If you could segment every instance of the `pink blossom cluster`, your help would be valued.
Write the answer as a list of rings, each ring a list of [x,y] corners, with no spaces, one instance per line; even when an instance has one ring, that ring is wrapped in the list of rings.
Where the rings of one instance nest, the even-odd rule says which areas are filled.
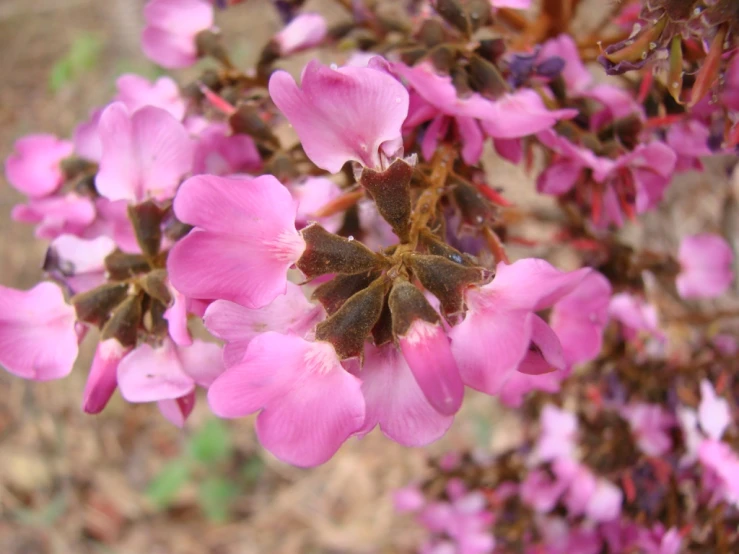
[[[194,408],[197,387],[206,388],[209,408],[220,417],[235,418],[257,413],[256,434],[266,449],[285,462],[301,466],[324,464],[350,437],[362,437],[377,427],[400,445],[423,447],[448,431],[468,389],[499,397],[508,407],[519,407],[536,393],[559,393],[576,367],[599,358],[609,318],[622,322],[625,336],[665,338],[643,287],[626,286],[613,273],[613,257],[593,262],[580,255],[565,272],[530,251],[511,261],[505,248],[514,242],[502,211],[509,202],[487,182],[481,161],[487,144],[508,162],[532,164],[535,150],[550,158],[536,179],[539,192],[554,195],[583,215],[578,239],[621,248],[618,239],[604,240],[605,232],[659,205],[676,170],[701,167],[698,158],[708,154],[714,106],[680,120],[665,133],[651,125],[646,103],[635,91],[595,82],[570,36],[561,35],[527,51],[508,51],[502,40],[479,38],[476,32],[510,9],[528,9],[528,2],[461,3],[447,0],[409,9],[408,49],[378,48],[393,37],[370,8],[355,8],[355,30],[375,33],[377,52],[365,45],[329,66],[311,59],[298,78],[273,66],[274,61],[343,39],[319,14],[282,6],[287,25],[265,46],[256,69],[242,72],[232,64],[215,24],[214,4],[205,0],[150,0],[144,8],[143,53],[162,67],[183,69],[207,57],[219,63],[183,89],[167,76],[153,82],[133,74],[118,78],[116,96],[76,128],[70,141],[41,133],[20,139],[5,164],[7,181],[27,199],[13,209],[13,219],[35,225],[37,238],[51,241],[43,268],[49,280],[25,291],[0,286],[0,364],[12,374],[35,381],[61,378],[72,372],[80,343],[87,335],[98,339],[83,397],[83,410],[98,414],[118,389],[128,402],[156,402],[165,417],[181,427]],[[560,418],[546,441],[563,452],[532,455],[529,479],[516,484],[516,493],[541,514],[552,537],[561,529],[549,512],[561,502],[570,516],[603,526],[619,518],[622,492],[576,456],[577,425],[551,407],[542,418]],[[676,254],[641,257],[633,264],[672,283],[683,300],[724,295],[732,283],[733,254],[724,237],[707,233],[685,238]],[[435,530],[467,544],[465,552],[489,552],[494,543],[484,529],[492,517],[477,494],[454,482],[444,503],[427,505],[425,520]],[[633,428],[653,425],[645,445],[668,448],[662,428],[674,428],[676,420],[656,415],[640,404],[625,403],[616,410]],[[714,427],[707,457],[720,460],[713,484],[724,486],[734,462]],[[208,340],[194,337],[191,330],[199,319],[211,335]],[[733,106],[730,86],[724,104]]]

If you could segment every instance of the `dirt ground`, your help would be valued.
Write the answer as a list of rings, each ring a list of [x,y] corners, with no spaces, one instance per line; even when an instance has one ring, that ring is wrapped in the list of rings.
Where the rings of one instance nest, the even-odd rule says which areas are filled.
[[[491,400],[473,395],[446,438],[426,451],[402,448],[375,432],[363,440],[352,440],[324,467],[308,471],[287,467],[263,452],[255,442],[252,419],[228,423],[230,448],[224,460],[199,468],[166,508],[157,507],[145,493],[162,467],[182,459],[193,435],[211,419],[201,401],[184,432],[167,423],[152,405],[125,405],[118,397],[97,417],[86,416],[80,409],[88,351],[70,378],[58,382],[29,384],[0,370],[0,554],[169,554],[411,553],[419,532],[410,520],[393,514],[390,491],[422,476],[426,454],[473,446],[488,447],[493,440],[505,440],[493,431],[508,426]],[[0,0],[0,158],[6,158],[16,138],[30,132],[49,132],[68,137],[76,123],[112,96],[115,76],[128,70],[153,75],[153,67],[138,53],[142,0]],[[0,178],[0,284],[28,288],[40,277],[45,244],[33,238],[32,228],[10,222],[10,208],[22,198]],[[219,20],[241,62],[247,63],[257,55],[254,45],[266,41],[278,26],[268,0],[251,0]],[[89,35],[98,41],[102,50],[93,65],[52,93],[49,86],[50,75],[80,35]],[[701,220],[689,226],[671,210],[653,218],[650,229],[660,229],[661,247],[675,247],[677,235],[698,230],[711,230],[721,206],[709,203]],[[217,523],[203,515],[197,491],[209,474],[235,484],[225,521]],[[509,167],[491,169],[493,185],[504,185],[514,198],[531,181],[520,170]],[[698,178],[675,197],[677,202],[688,199],[714,179],[727,180],[722,166],[711,176]]]

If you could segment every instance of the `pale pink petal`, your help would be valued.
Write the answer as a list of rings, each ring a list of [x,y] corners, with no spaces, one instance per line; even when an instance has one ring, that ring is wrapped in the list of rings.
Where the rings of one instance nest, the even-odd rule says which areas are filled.
[[[605,522],[612,521],[620,516],[623,500],[623,494],[621,489],[606,479],[598,478],[585,508],[585,516],[595,522]]]
[[[531,0],[490,0],[491,5],[495,8],[501,8],[520,9],[522,10],[531,8]]]
[[[190,346],[177,347],[176,351],[180,361],[183,371],[193,379],[196,384],[207,389],[220,374],[225,370],[222,353],[223,348],[217,344],[200,340],[194,340]]]
[[[504,96],[492,103],[491,109],[480,117],[483,129],[487,135],[496,138],[512,139],[531,135],[553,127],[560,119],[570,119],[577,115],[578,111],[569,109],[555,110],[551,111],[547,109],[539,95],[535,91],[523,89]]]
[[[543,463],[552,461],[559,458],[572,458],[577,448],[577,437],[578,423],[576,415],[572,412],[549,404],[543,406],[540,417],[540,434],[534,450],[531,455],[532,463]]]
[[[13,208],[11,216],[14,221],[38,224],[34,234],[39,238],[52,239],[64,234],[82,235],[95,219],[96,215],[95,207],[89,198],[80,196],[75,193],[71,192],[63,196],[54,196],[33,200],[28,205],[18,205]]]
[[[423,493],[416,486],[410,486],[399,489],[396,489],[393,494],[393,505],[395,510],[400,513],[409,512],[415,512],[421,509],[426,503]]]
[[[93,162],[99,162],[102,154],[102,146],[98,130],[99,119],[103,111],[101,107],[92,112],[89,119],[79,124],[75,129],[73,134],[74,152],[77,156]]]
[[[75,329],[76,314],[74,308],[66,303],[59,287],[49,282],[43,282],[26,291],[17,290],[0,286],[0,366],[17,376],[40,381],[62,378],[70,373],[78,352],[78,338]]]
[[[564,158],[556,161],[550,165],[541,173],[537,179],[537,190],[542,193],[554,195],[562,195],[568,193],[575,185],[582,174],[584,167],[578,160]]]
[[[646,302],[642,299],[627,293],[618,293],[613,296],[609,305],[609,315],[620,322],[625,326],[625,333],[628,339],[632,338],[639,332],[646,332],[658,338],[664,338],[664,334],[659,327],[659,315],[655,306]]]
[[[207,299],[227,299],[254,309],[264,306],[285,292],[288,268],[298,260],[305,248],[305,243],[295,228],[296,206],[286,188],[269,174],[252,180],[233,179],[211,176],[195,176],[181,186],[174,203],[175,214],[182,221],[198,227],[173,247],[168,258],[168,266],[173,286],[189,297]]]
[[[462,157],[465,163],[469,165],[474,165],[478,163],[482,155],[485,138],[477,121],[472,118],[464,117],[459,117],[455,119],[462,143]]]
[[[214,13],[212,4],[204,0],[152,0],[144,7],[144,15],[147,24],[142,36],[142,48],[146,56],[160,65],[169,68],[179,68],[191,66],[197,59],[196,36],[199,32],[210,28],[213,24]]]
[[[322,42],[328,31],[328,27],[325,18],[321,15],[317,13],[302,13],[296,17],[277,34],[274,39],[279,46],[280,53],[284,56],[312,47]]]
[[[173,303],[165,312],[163,316],[168,323],[168,330],[170,338],[179,346],[188,346],[192,344],[193,340],[188,328],[187,298],[175,288],[170,286],[169,290],[173,298]]]
[[[458,411],[461,405],[464,393],[464,387],[450,347],[449,339],[441,326],[418,319],[413,322],[405,335],[399,338],[400,348],[418,384],[431,405],[440,413],[444,415],[452,415]]]
[[[599,353],[601,349],[604,329],[608,321],[609,305],[612,291],[609,281],[600,273],[593,271],[585,277],[575,290],[554,305],[549,321],[551,327],[561,342],[566,360],[570,364],[580,363],[594,359]]]
[[[116,339],[109,339],[100,342],[97,347],[93,359],[84,392],[83,409],[86,413],[97,414],[103,410],[117,387],[117,369],[121,360],[129,350],[121,345]]]
[[[53,240],[47,252],[44,270],[55,278],[64,281],[69,287],[72,293],[75,294],[89,290],[103,284],[105,280],[105,258],[116,249],[116,243],[109,238],[104,236],[89,240],[72,235],[62,235]]]
[[[195,386],[195,380],[183,370],[183,366],[174,343],[167,340],[161,346],[154,348],[148,344],[141,344],[122,359],[118,366],[118,384],[122,395],[128,402],[146,402],[178,398],[192,392]]]
[[[148,198],[163,200],[172,198],[182,176],[192,169],[193,145],[184,127],[169,112],[149,105],[131,114],[123,103],[117,102],[112,104],[102,113],[98,128],[102,145],[102,154],[99,171],[96,177],[96,186],[101,195],[111,200],[124,200],[139,202]]]
[[[567,487],[567,483],[558,479],[552,479],[546,472],[539,470],[534,470],[529,472],[521,486],[520,492],[521,500],[534,510],[540,513],[548,513],[554,508]]]
[[[313,222],[319,222],[323,228],[330,232],[336,233],[343,224],[345,214],[341,213],[332,216],[319,218],[315,214],[329,203],[342,195],[342,190],[337,184],[325,177],[310,177],[299,183],[290,183],[289,190],[298,204],[297,215],[297,225],[301,228]]]
[[[194,391],[184,396],[176,399],[171,399],[161,400],[157,402],[158,407],[163,416],[174,425],[180,428],[184,427],[185,422],[194,408],[196,399]]]
[[[536,350],[530,350],[519,365],[517,370],[522,373],[532,375],[539,375],[558,370],[563,370],[567,367],[567,363],[564,357],[562,346],[557,336],[550,326],[538,315],[534,315],[532,321],[532,329],[531,340],[532,344],[536,346]]]
[[[124,74],[115,81],[118,91],[115,101],[123,102],[131,113],[145,106],[154,106],[166,110],[179,121],[185,116],[186,104],[180,93],[177,83],[169,77],[161,77],[152,83],[144,77],[134,74]]]
[[[555,371],[539,375],[528,375],[519,371],[513,371],[505,381],[499,392],[499,399],[506,407],[520,407],[528,394],[534,391],[540,391],[550,393],[555,393],[560,390],[562,382],[569,374],[565,371]]]
[[[61,186],[64,180],[64,176],[61,166],[62,160],[72,155],[74,147],[71,142],[59,139],[53,135],[40,134],[30,135],[20,139],[15,143],[13,152],[7,159],[5,163],[5,174],[8,181],[17,190],[31,198],[41,198],[53,193]]]
[[[583,97],[590,98],[599,102],[608,110],[608,120],[602,120],[597,123],[603,125],[608,123],[614,119],[619,119],[624,118],[633,114],[642,114],[643,110],[636,100],[633,94],[626,90],[611,85],[601,84],[593,87],[589,90],[581,94]]]
[[[223,355],[226,366],[231,366],[241,362],[249,344],[259,334],[270,331],[303,336],[321,317],[322,309],[310,303],[300,287],[288,281],[286,293],[279,296],[265,307],[258,309],[250,309],[226,300],[217,300],[208,307],[203,318],[206,326],[212,334],[226,342]]]
[[[629,424],[638,446],[644,453],[650,456],[663,456],[672,446],[672,440],[670,432],[676,423],[672,415],[659,405],[642,403],[638,403],[627,406],[622,409],[622,414]]]
[[[454,417],[442,415],[432,407],[419,386],[402,354],[392,344],[378,348],[367,346],[365,350],[365,359],[361,370],[355,374],[362,379],[362,390],[366,404],[366,418],[360,434],[369,433],[378,423],[383,433],[394,441],[406,446],[424,446],[440,438],[451,425]]]
[[[258,172],[262,166],[262,161],[254,141],[250,136],[243,134],[229,134],[228,126],[223,123],[210,123],[198,133],[197,142],[194,153],[193,174],[223,175]]]
[[[720,235],[706,234],[701,234],[684,238],[680,245],[678,256],[682,269],[676,280],[678,291],[683,298],[710,298],[719,296],[728,290],[734,278],[732,269],[733,259],[733,253],[728,243]]]
[[[381,152],[388,156],[394,154],[402,145],[400,130],[408,111],[408,91],[390,75],[372,68],[346,66],[338,69],[327,68],[316,61],[310,61],[303,71],[301,87],[297,85],[291,76],[283,71],[273,72],[269,84],[269,92],[274,102],[294,127],[309,158],[318,166],[332,173],[338,173],[346,161],[354,160],[370,168],[380,168],[382,164]]]
[[[702,429],[709,438],[716,440],[720,439],[732,421],[730,409],[727,400],[717,396],[712,384],[705,379],[700,382],[701,400],[698,410],[698,421]]]

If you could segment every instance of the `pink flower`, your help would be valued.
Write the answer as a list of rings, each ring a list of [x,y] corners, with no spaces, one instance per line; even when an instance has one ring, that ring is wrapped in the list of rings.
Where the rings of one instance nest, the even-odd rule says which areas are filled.
[[[735,507],[739,507],[739,458],[728,444],[716,440],[708,439],[702,442],[699,448],[699,459],[704,468],[716,479],[716,491],[728,502]]]
[[[425,499],[422,492],[415,486],[408,486],[394,491],[393,496],[393,504],[396,511],[401,513],[406,512],[415,512],[421,509],[425,504]]]
[[[332,69],[312,60],[303,70],[301,88],[285,71],[277,71],[270,77],[269,92],[274,102],[294,127],[309,158],[319,167],[336,174],[347,161],[357,161],[367,167],[377,169],[385,166],[385,158],[395,155],[403,146],[400,130],[408,111],[408,92],[399,82],[383,71],[369,67],[348,66]]]
[[[130,402],[173,401],[184,398],[185,406],[190,404],[189,398],[193,393],[197,385],[208,388],[223,371],[221,349],[218,345],[197,340],[189,346],[181,347],[166,338],[160,346],[154,347],[145,343],[138,346],[121,360],[117,368],[117,381],[123,397]],[[165,404],[163,414],[176,424],[180,424],[180,418],[175,416],[177,412],[172,410],[173,406]],[[187,414],[182,414],[183,423]]]
[[[638,334],[643,332],[660,340],[664,340],[665,336],[659,325],[659,315],[655,306],[636,296],[626,293],[617,293],[612,298],[609,307],[609,312],[610,316],[619,321],[623,326],[623,332],[627,340],[633,340]]]
[[[273,38],[279,47],[280,54],[284,56],[312,47],[322,42],[328,32],[327,23],[323,16],[317,13],[302,13],[296,17]]]
[[[242,417],[261,410],[256,421],[257,436],[264,447],[285,462],[304,467],[319,465],[330,459],[344,441],[360,429],[365,418],[365,406],[360,380],[344,370],[332,346],[324,342],[309,342],[298,336],[267,332],[253,339],[242,362],[227,369],[211,386],[208,397],[211,408],[220,417]]]
[[[102,146],[102,153],[99,171],[96,177],[96,186],[100,194],[110,200],[127,200],[131,202],[140,202],[149,198],[163,200],[172,198],[181,178],[192,169],[193,145],[184,127],[168,112],[160,108],[148,106],[131,113],[123,103],[117,102],[107,107],[101,115],[98,130]]]
[[[196,42],[196,36],[201,32],[211,28],[214,21],[214,13],[212,4],[204,0],[150,0],[143,10],[146,24],[142,37],[142,48],[146,56],[161,66],[168,68],[181,68],[190,66],[197,61],[198,53]]]
[[[640,450],[649,456],[661,456],[669,451],[673,444],[670,433],[676,424],[675,418],[661,406],[656,404],[636,403],[622,408],[622,415],[628,422]]]
[[[531,0],[490,0],[491,6],[494,8],[500,8],[521,9],[519,10],[529,9],[531,5]]]
[[[691,169],[702,170],[703,166],[700,160],[701,157],[710,156],[712,153],[708,145],[710,135],[710,131],[706,125],[699,121],[693,120],[687,120],[675,123],[668,128],[666,135],[666,142],[676,153],[678,157],[676,167],[676,171],[686,171]]]
[[[117,386],[117,370],[120,362],[131,349],[122,346],[115,338],[102,341],[97,346],[84,392],[83,409],[86,413],[93,414],[100,413],[106,406]]]
[[[179,220],[196,227],[186,237],[175,244],[168,257],[168,268],[173,286],[188,297],[199,299],[223,299],[238,303],[249,308],[261,308],[286,291],[288,270],[300,257],[305,249],[305,242],[295,228],[296,205],[287,189],[270,174],[253,179],[239,179],[210,176],[196,176],[187,180],[180,188],[174,202],[174,211]]]
[[[39,134],[26,136],[15,143],[13,152],[6,161],[5,168],[6,177],[9,183],[20,192],[33,199],[45,197],[57,191],[64,181],[64,174],[61,167],[62,160],[73,154],[73,145],[70,141],[61,140],[52,135]]]
[[[441,414],[432,406],[419,385],[402,353],[392,345],[377,347],[366,345],[365,350],[365,360],[360,370],[357,363],[357,369],[353,373],[362,379],[361,389],[365,399],[366,409],[366,418],[358,434],[363,435],[379,425],[382,432],[391,439],[406,446],[421,446],[429,444],[440,438],[450,428],[454,416]]]
[[[582,515],[595,522],[603,522],[612,521],[620,516],[623,500],[622,490],[606,479],[598,477],[586,466],[568,459],[560,458],[553,463],[553,471],[558,479],[567,483],[568,488],[563,500],[570,516],[575,517]]]
[[[323,228],[330,232],[335,233],[340,229],[344,221],[344,213],[326,217],[317,217],[315,214],[329,203],[342,195],[342,190],[336,183],[324,177],[310,177],[298,183],[290,183],[288,187],[293,197],[298,204],[297,217],[297,224],[301,229],[313,222],[319,222]]]
[[[38,238],[53,239],[63,234],[82,235],[96,219],[95,207],[89,198],[71,192],[61,196],[56,195],[29,201],[28,205],[16,205],[11,212],[11,216],[14,221],[37,224],[35,234]]]
[[[504,383],[526,358],[532,339],[543,354],[531,354],[530,365],[524,369],[526,373],[536,373],[543,363],[548,368],[552,361],[560,366],[564,364],[560,344],[553,331],[532,313],[550,307],[575,288],[590,270],[586,268],[569,273],[561,272],[542,259],[524,259],[509,265],[499,262],[496,275],[491,283],[480,288],[468,289],[465,298],[469,309],[464,320],[451,329],[452,349],[464,382],[471,387],[489,394],[496,394]],[[494,357],[488,352],[496,352]]]
[[[540,417],[540,427],[539,438],[531,455],[533,463],[549,462],[559,458],[573,458],[577,447],[577,432],[578,428],[577,419],[574,413],[559,408],[551,404],[546,404],[542,410]]]
[[[482,128],[488,136],[501,139],[511,139],[532,135],[552,127],[561,119],[570,119],[577,115],[577,111],[572,109],[548,110],[540,96],[535,91],[528,89],[522,89],[503,96],[492,103],[490,108],[481,119]]]
[[[102,146],[98,130],[98,125],[103,109],[99,108],[94,110],[90,115],[89,119],[77,125],[73,133],[74,151],[75,155],[87,160],[95,162],[99,162],[102,155]]]
[[[679,294],[684,298],[711,298],[719,296],[728,290],[734,278],[732,269],[733,255],[730,245],[720,236],[712,234],[701,234],[684,238],[680,245],[678,257],[681,267],[681,271],[676,280],[676,284]]]
[[[0,286],[0,365],[13,374],[23,378],[41,381],[62,378],[70,373],[78,353],[78,338],[75,328],[76,315],[73,307],[66,303],[59,287],[52,283],[42,282],[29,290],[25,291]]]
[[[719,440],[732,421],[730,409],[728,402],[724,399],[717,396],[715,390],[710,382],[704,379],[700,382],[701,400],[698,409],[698,422],[701,428],[711,440]]]
[[[262,166],[262,161],[254,141],[250,136],[242,134],[229,134],[228,126],[223,123],[211,123],[198,133],[197,142],[194,152],[193,174],[204,174],[224,176],[232,174],[258,172]]]
[[[180,93],[177,83],[169,77],[161,77],[152,83],[144,77],[134,74],[126,74],[119,77],[116,82],[118,93],[114,100],[123,102],[131,113],[146,106],[154,106],[166,110],[176,119],[182,120],[185,114],[186,104]]]
[[[277,296],[271,303],[259,309],[252,309],[224,300],[218,300],[209,305],[203,318],[206,327],[216,337],[226,342],[223,354],[225,366],[230,367],[241,362],[251,341],[261,333],[272,331],[287,334],[292,334],[303,337],[323,316],[322,307],[311,304],[299,286],[288,282],[285,294]]]

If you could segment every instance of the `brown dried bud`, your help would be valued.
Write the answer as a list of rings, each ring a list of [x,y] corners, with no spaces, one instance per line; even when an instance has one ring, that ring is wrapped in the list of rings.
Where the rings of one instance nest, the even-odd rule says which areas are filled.
[[[205,30],[197,34],[195,38],[197,52],[200,57],[210,57],[227,67],[232,67],[232,64],[222,43],[221,34],[210,30]]]
[[[400,50],[398,53],[400,58],[403,63],[409,66],[413,66],[422,58],[427,54],[426,48],[416,47]]]
[[[140,285],[149,296],[157,300],[167,307],[170,306],[173,300],[169,289],[167,285],[167,271],[163,269],[158,269],[147,274],[144,278],[139,281]]]
[[[127,254],[120,251],[116,251],[105,257],[105,267],[110,278],[114,280],[124,280],[140,274],[148,272],[151,269],[148,261],[143,255],[137,254]]]
[[[463,4],[458,0],[437,0],[434,5],[436,11],[445,21],[465,34],[470,34],[470,25]]]
[[[354,274],[379,269],[387,264],[384,256],[374,253],[358,241],[341,237],[327,231],[319,225],[315,223],[300,231],[306,243],[306,250],[295,265],[310,279],[323,275],[333,273]]]
[[[336,313],[318,325],[316,329],[316,339],[330,342],[334,347],[339,357],[345,359],[360,356],[363,352],[364,344],[366,339],[377,322],[381,314],[387,289],[388,281],[384,276],[376,280],[368,287],[349,298]]]
[[[60,166],[66,180],[71,180],[83,174],[94,170],[96,166],[94,163],[82,158],[72,156],[62,160]]]
[[[321,303],[328,314],[332,315],[352,296],[358,292],[368,287],[373,281],[379,277],[378,272],[370,272],[351,275],[338,275],[330,281],[322,284],[318,286],[312,295],[313,299],[317,300]]]
[[[467,0],[467,12],[472,28],[473,32],[486,25],[492,22],[492,12],[490,0]]]
[[[392,322],[392,315],[389,306],[387,297],[384,299],[382,311],[378,320],[372,330],[373,343],[378,347],[393,341]]]
[[[395,337],[400,337],[405,335],[414,321],[418,319],[434,324],[439,323],[439,316],[420,290],[408,281],[399,279],[394,284],[388,298],[388,303],[392,317],[392,329]]]
[[[457,55],[455,49],[451,46],[447,44],[442,44],[433,48],[429,53],[429,58],[433,66],[439,71],[445,74],[450,74],[455,66],[457,59]]]
[[[426,289],[439,299],[444,315],[451,315],[461,312],[464,306],[464,290],[471,285],[481,283],[484,278],[483,269],[463,266],[440,256],[412,254],[407,257],[409,264],[415,275]]]
[[[473,54],[469,60],[468,70],[472,87],[485,97],[496,99],[510,91],[510,87],[497,67],[492,63],[486,60],[479,55]]]
[[[630,149],[634,149],[639,143],[639,136],[643,127],[642,121],[638,115],[634,114],[624,118],[618,119],[613,122],[613,131],[623,145]]]
[[[150,298],[146,309],[142,319],[143,326],[148,333],[157,336],[167,336],[169,328],[169,323],[164,317],[167,307],[159,301],[152,298]]]
[[[259,115],[256,109],[251,106],[244,104],[240,104],[237,108],[235,112],[229,116],[228,120],[230,128],[234,134],[246,134],[258,141],[266,144],[276,151],[281,146],[279,141]]]
[[[420,245],[430,254],[446,258],[455,263],[468,266],[475,266],[476,264],[473,258],[468,254],[459,252],[458,250],[436,238],[434,235],[427,231],[421,233],[420,238]]]
[[[106,283],[92,290],[75,295],[71,300],[79,320],[88,323],[96,325],[100,325],[106,321],[114,309],[125,300],[128,294],[129,285],[125,283]]]
[[[422,24],[418,34],[418,38],[426,47],[431,48],[440,44],[443,43],[446,38],[446,34],[442,23],[435,19],[426,19]]]
[[[142,314],[142,295],[130,296],[114,310],[111,317],[102,329],[101,335],[103,340],[114,338],[118,340],[123,346],[132,347],[136,345],[138,336],[138,329],[141,322]]]
[[[475,51],[484,59],[494,64],[505,54],[506,50],[505,40],[498,38],[496,39],[489,39],[481,40],[478,47]]]
[[[364,168],[359,178],[359,182],[367,191],[375,201],[378,212],[391,226],[396,235],[405,243],[408,239],[410,228],[411,203],[410,192],[410,183],[414,168],[402,159],[397,159],[385,170],[381,172],[368,168]]]
[[[491,206],[478,190],[465,182],[458,181],[452,192],[455,203],[459,210],[464,223],[477,227],[489,220],[492,214]]]
[[[162,234],[161,225],[164,213],[153,201],[146,201],[144,203],[128,207],[128,216],[132,224],[138,245],[145,256],[152,258],[159,252]]]

